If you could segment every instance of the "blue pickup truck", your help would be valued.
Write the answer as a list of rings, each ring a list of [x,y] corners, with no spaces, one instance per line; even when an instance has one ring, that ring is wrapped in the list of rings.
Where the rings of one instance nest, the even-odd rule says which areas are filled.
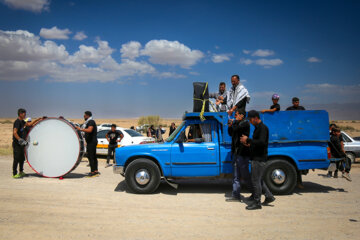
[[[205,112],[201,121],[199,113],[185,113],[183,122],[164,143],[129,146],[116,149],[115,159],[116,163],[113,168],[114,173],[122,175],[131,191],[138,193],[152,193],[157,189],[162,178],[172,186],[177,188],[176,179],[193,178],[229,178],[232,174],[231,145],[231,138],[228,133],[228,113],[216,112]],[[268,160],[264,178],[270,190],[275,194],[288,194],[292,193],[301,174],[307,174],[310,169],[327,169],[331,160],[330,151],[328,147],[329,137],[329,119],[327,111],[284,111],[261,114],[261,119],[269,128]],[[251,133],[255,130],[251,127]]]

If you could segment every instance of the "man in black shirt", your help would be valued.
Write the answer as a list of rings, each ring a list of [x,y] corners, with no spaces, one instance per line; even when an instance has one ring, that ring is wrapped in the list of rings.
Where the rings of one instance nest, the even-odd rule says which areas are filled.
[[[290,110],[305,110],[305,108],[304,107],[299,105],[299,98],[295,97],[292,99],[293,106],[291,106],[286,109],[287,111]]]
[[[273,195],[268,188],[266,184],[263,180],[263,176],[266,165],[268,150],[269,131],[266,125],[261,121],[260,116],[258,112],[254,110],[248,112],[248,118],[251,124],[255,126],[255,129],[253,133],[253,137],[251,140],[248,136],[244,135],[240,138],[242,144],[250,147],[251,155],[251,180],[253,185],[253,189],[251,197],[247,200],[251,200],[251,204],[245,208],[248,210],[261,209],[261,195],[263,191],[266,198],[262,205],[266,205],[274,201],[275,199]]]
[[[244,109],[235,109],[235,121],[229,119],[228,128],[228,132],[231,137],[232,135],[232,141],[231,148],[233,168],[233,187],[232,196],[225,201],[241,201],[241,197],[240,193],[241,189],[241,179],[244,181],[248,188],[252,187],[249,170],[249,166],[250,152],[249,147],[243,145],[240,141],[240,137],[243,135],[249,136],[250,132],[250,126],[249,122],[244,119],[246,114]]]
[[[172,123],[171,124],[169,131],[169,136],[176,130],[176,126],[174,122]]]
[[[25,162],[25,158],[24,147],[29,143],[24,139],[28,136],[27,135],[29,128],[41,120],[41,118],[37,119],[33,122],[30,122],[30,120],[27,124],[24,120],[26,116],[26,110],[24,109],[18,109],[18,117],[15,121],[13,125],[13,140],[12,144],[13,150],[13,178],[17,179],[20,178],[24,177],[26,175],[23,170],[24,160]],[[19,164],[19,175],[17,172],[17,167]]]
[[[273,105],[269,108],[271,109],[265,109],[261,111],[263,113],[268,112],[272,113],[278,111],[280,111],[280,105],[278,103],[279,99],[279,95],[278,94],[274,94],[272,95],[272,99]]]
[[[343,140],[341,134],[341,129],[336,126],[332,128],[332,131],[330,139],[330,144],[329,144],[332,157],[337,158],[341,158],[344,160],[340,161],[336,161],[336,169],[334,173],[334,178],[338,178],[338,170],[342,171],[343,175],[343,177],[347,179],[348,181],[352,181],[351,176],[350,178],[351,161],[352,160],[348,159],[343,148],[343,144],[342,142]],[[332,176],[332,172],[328,171],[328,176]],[[345,164],[345,169],[344,167]]]
[[[89,110],[84,113],[84,116],[85,122],[82,127],[83,128],[77,127],[77,129],[85,133],[85,138],[87,145],[87,155],[89,160],[90,166],[91,171],[88,176],[91,177],[95,177],[101,175],[98,171],[98,162],[96,154],[97,140],[97,127],[95,122],[92,118],[92,114]]]
[[[104,167],[108,167],[111,166],[110,163],[110,159],[112,154],[114,154],[115,157],[115,150],[118,146],[118,143],[119,141],[120,143],[124,136],[119,130],[116,130],[116,125],[114,124],[111,125],[111,130],[106,134],[106,138],[108,141],[109,142],[108,146],[107,165]],[[114,163],[115,165],[115,161],[114,159]]]

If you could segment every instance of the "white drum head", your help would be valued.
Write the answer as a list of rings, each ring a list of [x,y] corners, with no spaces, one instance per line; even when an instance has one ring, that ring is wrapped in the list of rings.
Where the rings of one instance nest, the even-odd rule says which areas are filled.
[[[69,123],[64,120],[53,118],[49,118],[40,122],[33,127],[29,133],[27,139],[29,143],[26,149],[26,157],[31,168],[37,173],[46,177],[60,177],[73,170],[79,159],[81,147],[80,144],[80,140],[74,128]]]

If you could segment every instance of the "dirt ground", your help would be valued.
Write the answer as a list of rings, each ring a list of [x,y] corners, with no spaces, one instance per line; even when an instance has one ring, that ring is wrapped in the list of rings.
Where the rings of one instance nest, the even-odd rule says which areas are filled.
[[[25,163],[25,171],[29,175],[22,179],[12,179],[11,174],[12,156],[0,156],[0,239],[53,239],[108,239],[219,239],[357,239],[360,233],[360,164],[355,164],[352,173],[353,182],[348,182],[344,178],[332,179],[323,177],[325,171],[317,170],[304,177],[305,190],[297,189],[294,194],[286,196],[277,196],[273,205],[256,211],[246,211],[244,203],[234,202],[225,202],[225,197],[231,194],[231,182],[202,180],[192,181],[182,181],[177,191],[173,189],[165,183],[161,184],[159,190],[153,195],[137,195],[128,193],[124,178],[112,173],[112,168],[104,168],[105,164],[104,159],[100,160],[99,167],[102,176],[95,178],[84,178],[84,174],[90,170],[83,161],[77,169],[62,180],[38,177]],[[249,192],[243,194],[249,197]]]

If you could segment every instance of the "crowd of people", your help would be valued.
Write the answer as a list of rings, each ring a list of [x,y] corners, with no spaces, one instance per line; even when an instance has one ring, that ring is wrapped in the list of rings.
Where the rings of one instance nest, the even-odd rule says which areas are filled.
[[[267,126],[262,122],[259,112],[254,110],[249,111],[246,119],[246,106],[250,100],[250,94],[243,84],[240,83],[240,77],[234,74],[231,78],[232,87],[227,91],[225,82],[219,83],[219,91],[215,93],[210,93],[209,98],[215,98],[216,110],[222,112],[227,112],[229,116],[235,115],[233,120],[231,116],[228,125],[228,132],[232,139],[231,149],[233,168],[233,187],[232,196],[226,199],[228,201],[246,201],[251,203],[247,206],[247,210],[261,209],[262,205],[266,205],[276,200],[263,180],[263,176],[266,165],[268,151],[269,131]],[[13,178],[20,178],[24,176],[23,166],[25,158],[24,155],[24,148],[27,143],[24,139],[29,128],[42,119],[42,117],[33,122],[29,121],[25,122],[26,114],[26,109],[18,109],[18,118],[14,121],[13,132],[13,151],[14,155],[13,170]],[[338,178],[338,171],[342,171],[343,175],[347,180],[351,181],[350,173],[351,163],[345,154],[343,142],[339,128],[334,123],[330,127],[330,146],[332,157],[342,159],[335,164],[335,170],[329,169],[328,176]],[[78,131],[83,131],[87,145],[87,156],[89,160],[90,170],[89,177],[95,177],[100,175],[98,168],[98,161],[96,156],[97,138],[97,126],[89,110],[84,113],[84,124],[80,127],[76,127]],[[110,157],[115,151],[119,143],[124,136],[121,132],[116,130],[116,125],[112,123],[110,131],[105,135],[109,143],[107,161],[106,167],[110,166]],[[157,142],[164,142],[163,136],[164,132],[160,124],[156,129],[152,124],[147,130],[147,136],[155,138]],[[264,113],[267,112],[272,113],[280,110],[279,94],[272,94],[272,104],[269,109],[265,109],[260,112]],[[292,100],[292,105],[285,110],[289,111],[300,110],[306,110],[300,103],[299,98],[295,97]],[[241,193],[242,184],[252,191],[251,197],[246,198],[242,198]],[[298,187],[303,189],[301,175],[298,171]],[[169,130],[169,136],[176,130],[175,123],[172,123]],[[255,128],[252,138],[250,138],[250,124],[252,124]],[[265,200],[261,204],[261,195],[265,194]],[[251,174],[249,171],[249,163],[251,160]],[[17,169],[19,165],[19,174]]]

